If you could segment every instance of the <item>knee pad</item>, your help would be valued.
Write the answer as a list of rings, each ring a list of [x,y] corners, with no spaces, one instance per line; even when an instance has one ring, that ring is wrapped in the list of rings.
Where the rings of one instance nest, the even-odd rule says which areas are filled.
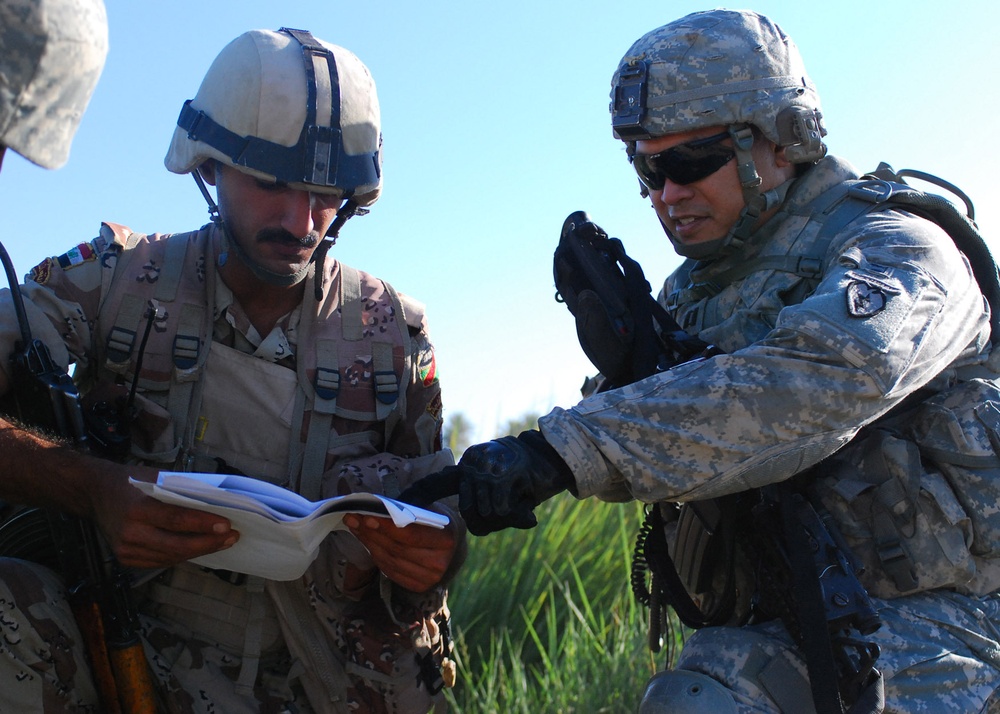
[[[737,714],[736,704],[730,692],[717,681],[701,673],[685,670],[668,670],[657,673],[649,682],[639,707],[639,714]]]

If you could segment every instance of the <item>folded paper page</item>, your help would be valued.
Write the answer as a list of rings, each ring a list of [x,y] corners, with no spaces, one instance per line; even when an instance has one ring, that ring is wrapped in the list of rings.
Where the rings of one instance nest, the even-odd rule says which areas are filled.
[[[442,529],[449,522],[446,516],[378,495],[358,493],[314,502],[284,488],[259,480],[236,475],[161,472],[156,483],[132,480],[132,484],[148,495],[164,502],[214,513],[228,518],[240,535],[239,541],[231,548],[194,559],[195,563],[208,567],[261,576],[272,580],[293,580],[301,576],[318,554],[320,544],[332,530],[348,530],[341,521],[348,512],[389,518],[400,528],[414,523]]]

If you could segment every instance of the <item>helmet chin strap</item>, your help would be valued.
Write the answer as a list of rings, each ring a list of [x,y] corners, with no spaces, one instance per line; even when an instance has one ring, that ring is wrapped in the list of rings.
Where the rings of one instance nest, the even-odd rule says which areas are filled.
[[[738,251],[751,236],[762,215],[783,202],[795,178],[789,180],[766,192],[761,192],[760,187],[762,180],[757,171],[752,154],[754,138],[751,126],[744,124],[728,126],[728,130],[733,140],[737,163],[737,169],[745,205],[727,235],[720,239],[688,245],[676,241],[661,221],[663,228],[678,254],[696,260],[721,258]]]

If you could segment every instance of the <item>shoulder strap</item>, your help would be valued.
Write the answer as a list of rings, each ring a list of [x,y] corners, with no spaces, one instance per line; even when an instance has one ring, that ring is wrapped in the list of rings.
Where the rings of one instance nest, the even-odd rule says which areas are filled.
[[[842,228],[859,216],[870,211],[891,206],[897,206],[935,223],[948,233],[957,247],[969,260],[974,276],[991,308],[991,333],[994,344],[1000,340],[1000,275],[997,264],[976,224],[972,219],[973,211],[971,203],[964,193],[950,184],[928,174],[903,169],[897,173],[883,161],[876,170],[851,185],[848,190],[848,199],[822,228],[828,235],[827,243]],[[922,191],[903,182],[903,175],[911,175],[937,184],[953,192],[965,202],[970,215],[962,214],[956,205],[941,195]]]
[[[909,170],[895,171],[883,161],[875,171],[833,193],[830,200],[824,202],[829,208],[817,207],[815,214],[823,223],[810,256],[762,256],[735,266],[725,273],[714,276],[715,281],[724,284],[731,283],[760,270],[775,270],[793,273],[806,278],[816,278],[822,269],[823,261],[833,239],[849,224],[868,212],[895,206],[934,222],[948,233],[958,248],[969,260],[975,277],[991,308],[991,332],[994,343],[1000,341],[1000,271],[978,227],[971,217],[961,213],[954,203],[940,195],[922,191],[903,182],[902,175],[911,175],[940,185],[956,193],[966,204],[971,214],[971,203],[964,193],[950,184],[930,175]]]
[[[948,233],[958,248],[969,260],[975,277],[991,308],[991,334],[994,344],[1000,340],[1000,273],[996,262],[973,218],[974,212],[970,199],[959,189],[951,184],[926,173],[905,169],[895,172],[884,161],[868,178],[889,183],[894,189],[890,197],[893,202],[936,223]],[[954,203],[940,195],[921,191],[903,182],[903,176],[911,176],[940,185],[952,192],[964,202],[968,213],[964,215]],[[886,175],[895,177],[898,181],[884,179]]]
[[[756,272],[768,270],[790,273],[806,279],[815,279],[821,275],[826,255],[832,241],[840,230],[873,207],[868,203],[852,201],[849,186],[842,184],[830,190],[809,205],[810,217],[822,224],[816,238],[811,241],[808,255],[761,255],[734,264],[728,269],[712,274],[712,283],[717,286],[728,285]],[[692,274],[692,281],[696,282],[697,269]],[[698,289],[705,290],[705,286],[700,285]]]
[[[196,243],[191,233],[169,235],[162,239],[162,252],[158,256],[159,273],[155,284],[125,284],[130,265],[145,248],[137,247],[146,236],[133,233],[124,227],[108,224],[114,232],[117,242],[125,244],[104,294],[110,327],[103,345],[103,367],[125,376],[130,370],[137,372],[149,321],[156,321],[157,335],[150,342],[150,356],[156,355],[158,377],[152,381],[135,373],[134,377],[142,387],[162,390],[171,381],[166,407],[174,421],[174,432],[177,438],[173,452],[179,453],[182,446],[189,443],[191,414],[198,377],[207,355],[211,334],[210,316],[214,284],[208,281],[206,299],[195,301],[182,295],[178,305],[178,292],[184,277],[184,271],[195,258],[188,255],[189,247]],[[175,316],[167,320],[161,308],[174,304]],[[161,461],[174,458],[165,453],[155,455]],[[157,310],[155,315],[148,310],[150,304]]]
[[[365,331],[366,312],[362,273],[340,262],[339,291],[327,291],[326,301],[338,301],[317,306],[317,315],[302,318],[310,321],[301,334],[300,350],[309,348],[304,343],[314,339],[315,371],[311,380],[306,375],[305,360],[300,359],[300,391],[304,392],[296,407],[297,420],[301,419],[303,410],[311,409],[305,445],[302,449],[299,493],[308,498],[318,499],[321,481],[331,440],[338,436],[333,424],[336,418],[356,419],[382,422],[387,440],[405,411],[405,391],[401,384],[410,370],[410,341],[403,307],[397,294],[388,283],[381,282],[399,324],[399,338],[402,343],[403,368],[398,371],[394,352],[396,345],[392,337],[377,337]],[[351,389],[341,372],[352,352],[361,341],[364,349],[370,349],[373,390],[373,407],[360,411],[352,407],[350,395],[345,399],[342,391]],[[316,323],[330,308],[335,304],[340,313],[340,334],[332,334]]]

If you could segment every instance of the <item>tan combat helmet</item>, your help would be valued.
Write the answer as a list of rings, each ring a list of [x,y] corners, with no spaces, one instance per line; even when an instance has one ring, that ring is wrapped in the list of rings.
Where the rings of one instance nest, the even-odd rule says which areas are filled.
[[[747,208],[727,238],[699,248],[713,252],[741,242],[749,235],[757,216],[776,200],[781,200],[787,187],[776,196],[767,196],[758,190],[759,179],[750,154],[753,139],[750,127],[756,127],[768,140],[786,148],[785,155],[791,163],[813,163],[827,153],[822,137],[826,135],[818,93],[807,74],[800,53],[791,39],[770,19],[750,11],[714,10],[694,13],[649,32],[634,43],[619,63],[612,79],[611,107],[613,136],[626,142],[631,157],[636,141],[710,126],[726,126],[732,134]]]
[[[214,215],[218,210],[195,169],[206,160],[217,160],[249,175],[316,193],[338,194],[346,200],[328,234],[334,238],[345,221],[379,199],[382,185],[380,111],[374,82],[366,66],[350,51],[317,39],[308,31],[283,28],[277,31],[253,30],[240,35],[221,51],[206,74],[194,99],[184,102],[165,160],[166,168],[175,173],[193,173]],[[248,262],[258,277],[274,284],[290,284],[304,279],[307,268],[292,276],[278,276]],[[239,252],[239,246],[230,239],[230,245]]]
[[[103,68],[108,48],[108,30],[105,8],[102,0],[0,0],[0,145],[8,147],[37,165],[51,169],[59,168],[67,162],[72,140]]]

